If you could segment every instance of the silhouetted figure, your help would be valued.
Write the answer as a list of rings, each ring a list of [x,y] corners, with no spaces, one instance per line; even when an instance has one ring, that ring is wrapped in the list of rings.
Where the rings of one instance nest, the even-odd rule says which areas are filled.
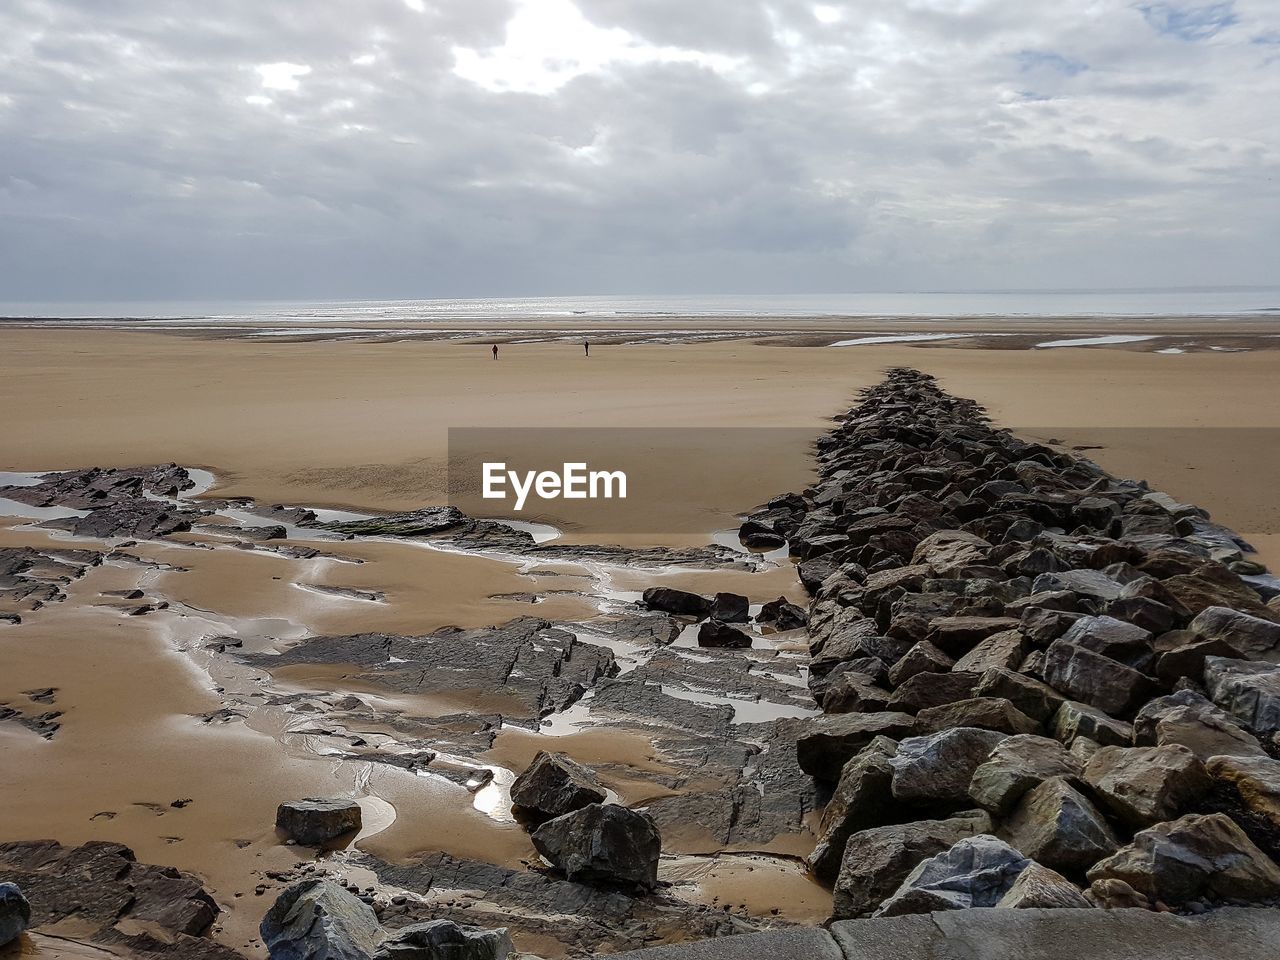
[[[589,357],[590,346],[589,342],[584,341],[584,352],[585,356]]]
[[[492,345],[492,356],[494,360],[498,360],[499,348],[496,343]]]

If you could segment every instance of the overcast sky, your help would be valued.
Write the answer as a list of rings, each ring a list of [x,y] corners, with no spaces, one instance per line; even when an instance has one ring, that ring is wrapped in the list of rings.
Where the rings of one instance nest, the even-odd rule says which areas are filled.
[[[409,297],[600,293],[775,292],[1280,283],[1280,1],[1132,3],[1119,0],[891,0],[818,3],[784,0],[6,0],[0,3],[0,300]]]

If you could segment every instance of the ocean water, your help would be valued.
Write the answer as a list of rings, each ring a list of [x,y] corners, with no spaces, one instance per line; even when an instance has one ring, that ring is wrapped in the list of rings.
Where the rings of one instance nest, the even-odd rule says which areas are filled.
[[[393,322],[398,321],[433,323],[591,318],[734,317],[920,317],[1155,316],[1280,315],[1280,286],[1217,288],[947,292],[768,295],[620,296],[334,301],[217,301],[57,303],[0,303],[0,318],[181,320],[195,323],[260,321],[271,323]]]

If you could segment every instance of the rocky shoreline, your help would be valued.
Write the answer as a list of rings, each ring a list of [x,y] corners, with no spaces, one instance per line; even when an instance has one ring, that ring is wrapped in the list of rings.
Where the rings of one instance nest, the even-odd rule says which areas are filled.
[[[602,616],[572,623],[526,617],[479,630],[307,637],[280,649],[246,649],[230,636],[213,652],[269,673],[292,666],[341,665],[371,688],[415,696],[474,695],[492,708],[425,717],[374,708],[358,697],[274,693],[271,703],[310,714],[313,735],[344,755],[491,789],[495,768],[487,756],[502,729],[566,724],[642,733],[661,759],[640,799],[621,803],[605,784],[637,771],[598,763],[588,770],[549,748],[505,791],[543,860],[520,871],[438,853],[395,865],[358,851],[302,862],[258,891],[289,885],[262,926],[273,956],[505,957],[512,941],[553,941],[575,956],[788,926],[787,916],[691,903],[661,877],[691,835],[723,854],[791,858],[833,892],[832,920],[986,907],[1139,909],[1200,915],[1227,905],[1280,905],[1280,583],[1251,558],[1249,546],[1198,508],[1110,475],[1089,461],[993,428],[977,404],[945,394],[926,374],[895,368],[817,443],[818,481],[806,491],[777,497],[745,519],[739,536],[753,550],[789,549],[809,597],[806,605],[783,598],[757,607],[738,594],[699,595],[663,586],[612,603]],[[325,520],[313,510],[181,499],[194,485],[188,472],[173,465],[129,471],[75,471],[0,490],[0,497],[78,511],[42,524],[88,538],[160,538],[201,526],[222,507],[248,525],[211,527],[247,550],[307,551],[297,535],[427,539],[451,549],[652,569],[759,569],[759,555],[720,547],[679,551],[557,545],[444,507],[375,518]],[[0,848],[0,881],[16,879],[28,895],[32,929],[50,925],[49,876],[87,900],[97,879],[59,865],[128,852],[9,843]],[[109,552],[0,550],[0,586],[15,622]],[[232,956],[210,940],[205,954],[172,947],[209,931],[217,905],[206,921],[172,924],[147,942],[124,940],[117,922],[85,938],[149,956]],[[31,691],[30,704],[0,705],[0,713],[50,737],[58,731],[51,691]],[[394,742],[362,732],[393,730]]]

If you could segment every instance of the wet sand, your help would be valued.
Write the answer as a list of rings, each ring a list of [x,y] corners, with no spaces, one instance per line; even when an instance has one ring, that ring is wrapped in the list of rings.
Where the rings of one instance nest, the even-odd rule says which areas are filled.
[[[1271,479],[1280,465],[1280,352],[1160,354],[1126,349],[984,350],[898,345],[810,349],[748,342],[601,347],[587,361],[565,344],[509,345],[495,364],[482,346],[453,343],[269,343],[116,332],[0,329],[0,470],[34,470],[172,462],[214,470],[220,482],[211,495],[252,496],[262,501],[394,511],[443,501],[446,430],[450,425],[797,427],[710,501],[696,478],[721,466],[711,455],[685,463],[690,505],[710,532],[735,525],[734,514],[808,481],[807,442],[888,366],[907,363],[939,376],[946,390],[981,401],[998,422],[1088,450],[1101,465],[1202,505],[1256,543],[1262,559],[1280,568],[1280,521]],[[219,937],[236,948],[251,944],[272,893],[253,895],[264,871],[290,868],[306,851],[281,845],[271,824],[280,798],[321,794],[376,797],[395,806],[396,821],[358,846],[391,861],[434,849],[514,867],[533,855],[524,831],[479,809],[461,785],[380,765],[325,757],[323,740],[297,733],[299,718],[262,701],[245,723],[208,724],[198,717],[224,705],[217,686],[254,696],[253,669],[230,669],[204,649],[211,637],[230,634],[270,648],[309,633],[426,632],[445,625],[479,626],[530,613],[554,619],[590,616],[590,600],[571,592],[590,586],[587,570],[548,563],[563,575],[526,575],[518,563],[430,550],[409,544],[328,542],[312,561],[177,543],[142,543],[67,587],[68,597],[0,630],[4,646],[0,701],[25,704],[25,691],[54,686],[63,729],[48,741],[13,723],[0,724],[0,749],[8,772],[0,783],[1,839],[113,840],[129,844],[143,860],[200,873],[224,910]],[[810,919],[826,915],[821,891],[789,867],[747,870],[742,860],[674,859],[663,868],[694,897]],[[636,771],[607,785],[635,803],[649,786],[639,774],[664,763],[640,733],[589,730],[556,738],[555,746],[581,759]],[[656,583],[745,592],[756,601],[801,594],[786,566],[763,573],[614,571],[608,586],[624,592]],[[544,738],[512,730],[501,733],[486,761],[518,770]],[[127,617],[101,593],[138,585],[172,606],[144,617]],[[299,671],[282,677],[298,691],[343,692],[343,671]],[[0,545],[71,545],[10,521],[0,521]],[[494,707],[474,701],[395,704],[419,713]],[[378,593],[377,602],[301,588],[297,583]],[[548,590],[538,606],[497,596]],[[803,854],[803,836],[777,844],[778,853]],[[679,854],[705,852],[697,837],[677,843]],[[548,522],[573,524],[572,512],[547,512]]]

